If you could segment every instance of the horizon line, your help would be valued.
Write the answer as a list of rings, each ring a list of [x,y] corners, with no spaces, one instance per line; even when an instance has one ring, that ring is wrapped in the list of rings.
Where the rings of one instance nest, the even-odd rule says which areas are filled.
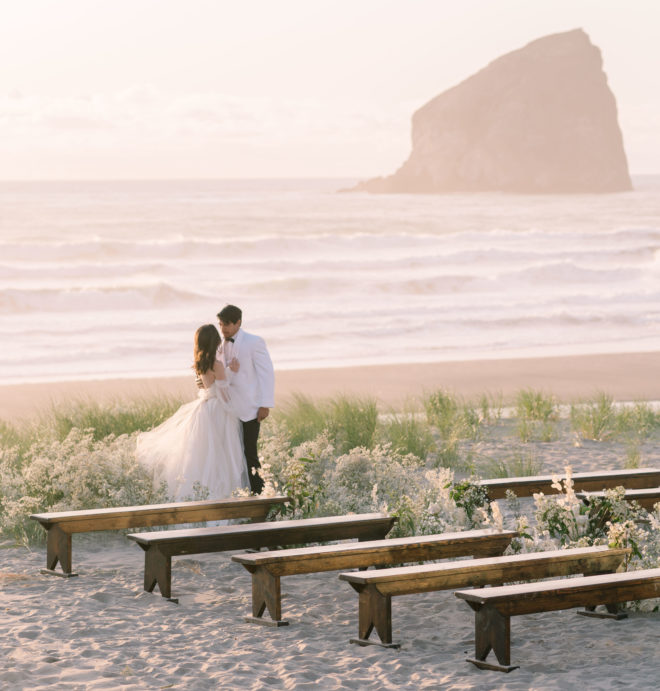
[[[366,175],[362,176],[354,175],[333,175],[329,176],[315,175],[310,176],[293,175],[289,176],[241,176],[231,177],[227,176],[209,177],[146,177],[134,178],[130,177],[68,178],[0,178],[0,183],[40,183],[63,182],[77,183],[98,182],[197,182],[232,181],[300,181],[307,180],[311,181],[334,180],[360,180],[383,176]],[[629,173],[631,178],[650,177],[660,176],[660,171],[654,172]]]

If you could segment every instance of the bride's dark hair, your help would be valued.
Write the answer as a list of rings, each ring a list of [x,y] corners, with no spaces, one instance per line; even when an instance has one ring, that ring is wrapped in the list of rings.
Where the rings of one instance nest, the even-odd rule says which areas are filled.
[[[198,328],[195,334],[194,345],[194,368],[196,373],[200,375],[213,368],[216,358],[216,351],[220,344],[221,340],[218,330],[213,324],[207,324]]]

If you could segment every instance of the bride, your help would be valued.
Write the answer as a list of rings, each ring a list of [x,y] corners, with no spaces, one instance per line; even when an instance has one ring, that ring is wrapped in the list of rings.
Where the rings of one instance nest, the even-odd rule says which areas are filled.
[[[195,333],[194,348],[194,368],[203,385],[196,400],[183,405],[173,416],[156,428],[138,436],[136,449],[137,461],[154,472],[154,483],[167,482],[169,496],[176,501],[190,500],[194,498],[196,483],[208,489],[208,499],[228,498],[234,489],[249,487],[249,478],[242,444],[241,423],[232,408],[227,379],[234,372],[238,371],[239,363],[234,359],[227,370],[215,356],[221,340],[215,325],[209,324],[200,327]]]

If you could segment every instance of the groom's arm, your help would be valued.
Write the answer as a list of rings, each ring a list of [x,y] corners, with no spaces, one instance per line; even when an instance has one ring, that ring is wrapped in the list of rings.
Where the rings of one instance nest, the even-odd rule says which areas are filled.
[[[264,340],[258,336],[255,343],[252,356],[253,362],[259,385],[260,395],[258,418],[260,422],[268,416],[270,408],[274,407],[274,368]]]

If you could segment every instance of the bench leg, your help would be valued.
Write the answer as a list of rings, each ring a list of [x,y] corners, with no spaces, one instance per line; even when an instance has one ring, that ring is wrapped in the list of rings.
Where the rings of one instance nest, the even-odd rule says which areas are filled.
[[[161,595],[166,598],[176,602],[177,600],[171,598],[171,556],[163,554],[158,548],[151,546],[145,552],[144,586],[144,590],[152,593],[156,585],[158,585]]]
[[[41,574],[56,575],[62,577],[73,577],[79,575],[72,572],[72,535],[63,531],[58,525],[52,525],[47,532],[47,568],[41,570]],[[54,571],[59,560],[63,572]]]
[[[368,585],[359,591],[359,637],[349,642],[362,646],[371,645],[378,645],[389,648],[399,648],[400,644],[392,643],[391,604],[391,595],[382,595],[373,585]],[[369,640],[369,636],[374,629],[380,638],[380,642]]]
[[[475,657],[467,660],[482,669],[510,672],[518,667],[510,665],[510,617],[502,615],[494,608],[486,605],[475,611]],[[500,664],[487,663],[486,658],[492,650]]]
[[[278,627],[288,625],[287,621],[281,619],[281,593],[280,576],[271,573],[261,566],[257,566],[252,575],[252,617],[245,617],[246,622]],[[263,613],[267,609],[271,619],[263,619]]]

